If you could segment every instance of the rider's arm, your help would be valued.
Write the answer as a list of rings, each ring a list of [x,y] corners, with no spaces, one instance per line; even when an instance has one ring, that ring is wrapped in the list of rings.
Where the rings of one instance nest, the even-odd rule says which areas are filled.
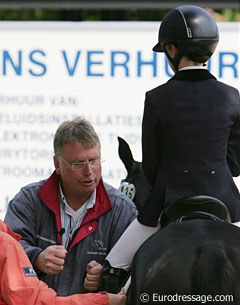
[[[235,94],[236,92],[236,104],[231,108],[233,113],[232,115],[234,118],[234,123],[231,127],[230,133],[228,141],[227,156],[227,160],[231,173],[233,177],[236,177],[240,175],[240,100],[239,93],[236,89]]]
[[[161,146],[159,142],[160,140],[156,133],[156,127],[155,112],[152,106],[151,100],[148,93],[146,93],[145,103],[142,124],[142,164],[144,173],[148,181],[152,185],[154,185],[156,178],[158,170],[159,164],[158,164],[161,157]]]

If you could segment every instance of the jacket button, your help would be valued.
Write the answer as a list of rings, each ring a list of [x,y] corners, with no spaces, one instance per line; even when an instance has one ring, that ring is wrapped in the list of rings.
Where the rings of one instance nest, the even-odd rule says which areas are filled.
[[[215,171],[213,169],[211,172],[211,175],[214,175],[215,173]]]
[[[184,173],[188,173],[188,170],[186,169],[185,168]]]
[[[88,226],[88,230],[90,231],[94,228],[92,226]]]

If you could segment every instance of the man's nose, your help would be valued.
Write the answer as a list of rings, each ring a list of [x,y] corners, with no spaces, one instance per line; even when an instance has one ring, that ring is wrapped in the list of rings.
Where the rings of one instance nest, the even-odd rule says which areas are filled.
[[[92,169],[93,171],[91,164],[88,162],[86,162],[83,168],[83,173],[86,174],[92,173]]]

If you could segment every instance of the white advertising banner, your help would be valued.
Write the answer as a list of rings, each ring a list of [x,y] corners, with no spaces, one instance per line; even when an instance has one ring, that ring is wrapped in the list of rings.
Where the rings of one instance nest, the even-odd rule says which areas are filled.
[[[52,146],[53,136],[60,123],[75,116],[82,115],[91,121],[99,135],[102,142],[103,176],[106,181],[118,188],[121,179],[125,177],[125,169],[118,156],[118,147],[117,136],[123,137],[129,144],[136,160],[141,160],[141,124],[145,92],[169,79],[172,73],[163,54],[152,53],[152,47],[157,41],[159,23],[155,22],[60,22],[0,22],[0,186],[0,219],[4,217],[8,201],[16,194],[23,185],[49,177],[53,169],[53,150]],[[240,89],[239,75],[240,71],[240,23],[219,23],[220,42],[215,54],[209,63],[208,69],[221,81]]]

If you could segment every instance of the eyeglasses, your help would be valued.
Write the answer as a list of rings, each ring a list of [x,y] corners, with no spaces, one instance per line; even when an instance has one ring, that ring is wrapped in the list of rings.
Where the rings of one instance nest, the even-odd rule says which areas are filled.
[[[100,167],[103,161],[104,163],[104,160],[99,159],[95,159],[87,161],[81,161],[70,163],[63,158],[62,156],[58,155],[59,158],[63,160],[65,164],[66,164],[74,170],[81,170],[87,165],[85,164],[89,164],[91,168],[98,167]]]

